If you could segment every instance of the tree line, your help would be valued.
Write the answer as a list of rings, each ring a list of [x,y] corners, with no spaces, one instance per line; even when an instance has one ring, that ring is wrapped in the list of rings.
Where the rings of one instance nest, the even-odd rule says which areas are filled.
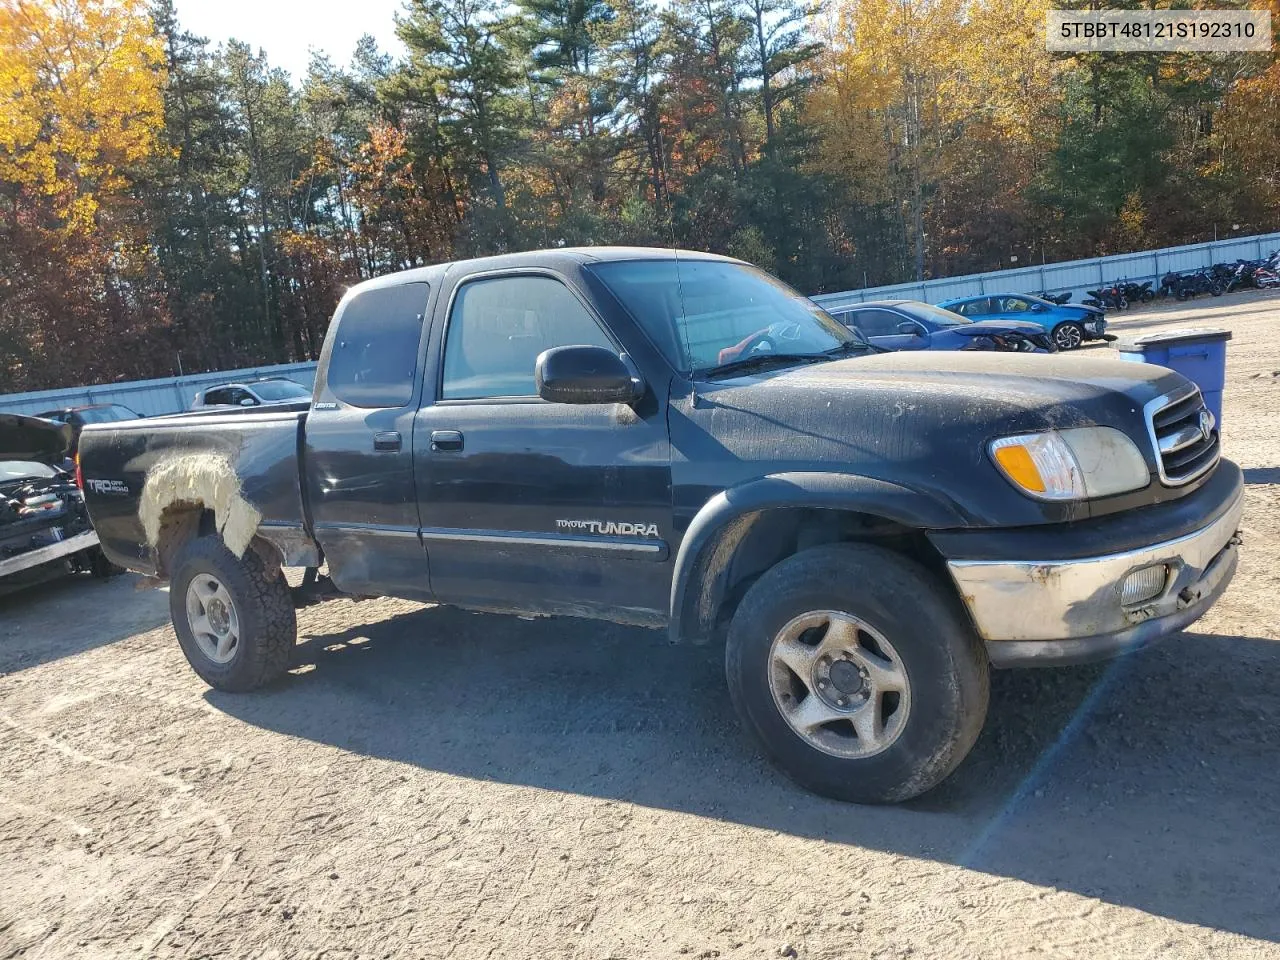
[[[1280,204],[1280,70],[1271,54],[1064,55],[1045,52],[1043,0],[678,0],[406,0],[397,28],[407,53],[394,59],[364,36],[348,65],[317,55],[298,82],[236,40],[217,46],[184,30],[169,0],[0,0],[0,392],[314,358],[341,291],[360,279],[420,264],[518,249],[581,244],[675,245],[728,253],[755,262],[808,293],[1122,251],[1273,229]]]

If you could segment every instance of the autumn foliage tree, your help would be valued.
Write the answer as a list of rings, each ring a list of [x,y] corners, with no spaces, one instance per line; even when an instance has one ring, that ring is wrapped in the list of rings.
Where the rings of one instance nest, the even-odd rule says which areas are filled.
[[[121,366],[146,367],[128,358],[140,345],[143,334],[164,318],[156,297],[146,228],[130,195],[131,176],[155,150],[163,113],[159,90],[163,80],[160,41],[144,8],[135,0],[0,0],[0,246],[6,251],[0,262],[0,373],[9,388],[111,374]]]
[[[1044,48],[1044,0],[405,0],[397,23],[405,54],[396,59],[361,37],[348,64],[317,54],[303,76],[290,76],[243,42],[215,44],[186,32],[169,0],[0,0],[0,391],[315,358],[335,304],[351,282],[414,265],[517,249],[591,243],[677,244],[749,258],[810,293],[1207,239],[1221,229],[1273,230],[1280,210],[1280,77],[1273,54],[1062,55]]]

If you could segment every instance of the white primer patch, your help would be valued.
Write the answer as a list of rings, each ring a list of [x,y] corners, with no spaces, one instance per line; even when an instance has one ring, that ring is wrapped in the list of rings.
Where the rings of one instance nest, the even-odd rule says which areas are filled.
[[[149,546],[158,546],[165,511],[176,505],[188,505],[213,510],[217,528],[230,552],[238,558],[242,556],[256,533],[262,514],[243,497],[240,480],[226,457],[207,454],[193,454],[166,460],[148,472],[140,499],[139,514]]]

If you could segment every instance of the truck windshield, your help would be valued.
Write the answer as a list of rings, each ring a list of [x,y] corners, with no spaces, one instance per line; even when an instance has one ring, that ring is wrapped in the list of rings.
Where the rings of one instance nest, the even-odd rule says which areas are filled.
[[[862,345],[859,338],[814,303],[763,272],[743,264],[722,261],[673,259],[637,260],[589,264],[588,268],[614,295],[681,372],[696,375],[755,356],[812,357],[827,354],[838,355],[845,346]]]

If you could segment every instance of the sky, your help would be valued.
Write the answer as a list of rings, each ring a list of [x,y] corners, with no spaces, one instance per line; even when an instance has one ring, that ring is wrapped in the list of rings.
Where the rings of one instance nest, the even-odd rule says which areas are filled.
[[[338,66],[347,65],[358,39],[364,33],[373,34],[383,52],[401,55],[403,48],[394,32],[394,15],[402,9],[402,0],[232,0],[175,0],[180,26],[217,44],[233,38],[247,43],[255,50],[264,49],[270,65],[284,68],[299,82],[305,75],[312,48],[325,52]]]

